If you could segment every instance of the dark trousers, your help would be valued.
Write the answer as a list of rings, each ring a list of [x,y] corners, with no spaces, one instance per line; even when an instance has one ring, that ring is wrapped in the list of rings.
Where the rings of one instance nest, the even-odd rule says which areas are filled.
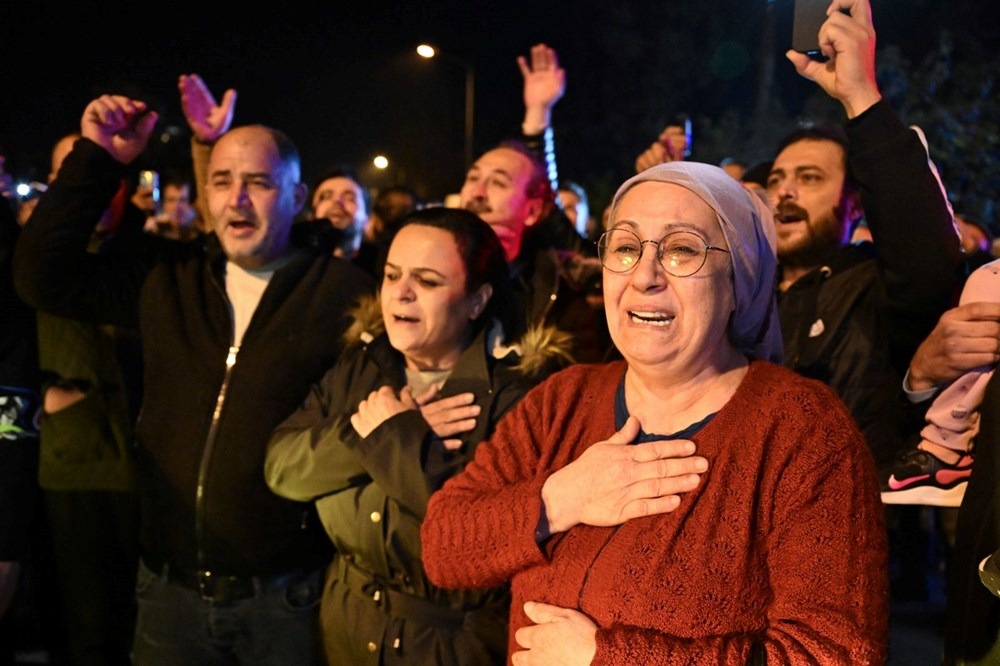
[[[156,573],[140,562],[136,587],[139,606],[139,613],[134,648],[134,666],[194,665],[203,666],[315,666],[322,663],[319,635],[319,606],[324,577],[322,569],[297,575],[270,579],[255,579],[250,594],[229,600],[211,600],[185,583],[173,580],[168,568]]]
[[[138,503],[134,493],[100,491],[45,491],[43,495],[44,515],[50,543],[50,562],[42,571],[43,577],[38,592],[44,595],[37,603],[53,605],[41,614],[51,622],[51,650],[54,663],[69,666],[124,666],[131,663],[130,655],[136,617],[135,578],[138,562]]]

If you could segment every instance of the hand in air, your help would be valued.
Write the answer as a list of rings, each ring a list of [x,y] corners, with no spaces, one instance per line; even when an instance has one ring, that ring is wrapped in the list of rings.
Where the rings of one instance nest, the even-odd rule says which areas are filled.
[[[237,96],[236,89],[227,89],[223,96],[222,105],[217,104],[215,99],[198,74],[181,74],[178,80],[178,88],[180,92],[183,112],[193,134],[201,142],[212,143],[228,130],[232,122]]]
[[[881,99],[876,79],[875,63],[876,35],[873,24],[871,10],[868,0],[833,0],[827,11],[828,17],[819,30],[819,43],[821,52],[829,58],[825,63],[814,60],[805,54],[792,50],[786,51],[786,56],[801,76],[814,81],[829,95],[841,102],[849,119],[858,116]]]
[[[103,95],[86,106],[81,122],[81,134],[102,147],[116,160],[123,164],[129,164],[144,150],[159,115],[150,109],[145,102],[120,95]]]
[[[564,69],[560,67],[556,51],[544,44],[537,44],[532,47],[530,64],[524,56],[518,56],[517,63],[524,80],[524,102],[526,108],[542,108],[551,109],[563,96],[566,85]]]

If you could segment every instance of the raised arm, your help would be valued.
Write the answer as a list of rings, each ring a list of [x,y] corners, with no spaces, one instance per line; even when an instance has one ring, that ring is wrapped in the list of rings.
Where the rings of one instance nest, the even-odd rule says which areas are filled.
[[[821,48],[831,59],[822,64],[792,50],[786,55],[800,74],[815,81],[824,91],[843,105],[848,118],[846,129],[850,145],[850,170],[859,188],[865,217],[874,241],[886,290],[886,306],[893,323],[889,331],[895,363],[901,374],[920,341],[930,332],[942,312],[955,303],[964,278],[965,262],[944,187],[930,157],[924,133],[915,127],[906,127],[881,96],[875,76],[875,34],[868,0],[834,0],[820,32]]]
[[[551,115],[553,107],[563,97],[566,87],[565,70],[560,66],[556,51],[545,44],[536,44],[531,48],[530,61],[523,56],[518,56],[517,63],[524,82],[523,91],[525,115],[522,127],[523,132],[528,135],[541,133],[551,125]]]
[[[16,286],[21,297],[35,308],[65,317],[128,325],[136,324],[138,293],[151,256],[144,251],[153,245],[140,239],[121,252],[102,254],[88,254],[87,248],[92,232],[121,186],[126,168],[145,148],[158,116],[144,102],[117,95],[106,95],[92,101],[85,109],[81,123],[82,138],[77,141],[61,167],[59,174],[39,201],[30,224],[26,225],[16,248],[14,269]]]
[[[830,59],[825,64],[812,59],[807,55],[793,50],[786,51],[786,56],[793,64],[800,75],[816,82],[825,92],[843,105],[849,119],[855,118],[883,98],[876,83],[874,58],[875,54],[876,38],[870,6],[867,0],[833,0],[827,12],[828,18],[821,27],[819,35],[821,52]]]
[[[545,163],[550,182],[554,191],[558,189],[558,171],[551,119],[552,109],[565,93],[566,81],[565,70],[560,66],[555,50],[542,43],[532,46],[530,63],[524,56],[518,56],[517,63],[523,78],[523,96],[525,108],[525,115],[522,124],[522,139],[527,147],[537,154]]]
[[[212,146],[217,139],[231,127],[237,96],[236,90],[231,88],[224,92],[221,105],[217,103],[214,96],[198,74],[181,74],[178,80],[182,108],[192,134],[191,139],[194,192],[195,204],[206,231],[210,231],[213,224],[203,195],[208,173],[208,162]]]

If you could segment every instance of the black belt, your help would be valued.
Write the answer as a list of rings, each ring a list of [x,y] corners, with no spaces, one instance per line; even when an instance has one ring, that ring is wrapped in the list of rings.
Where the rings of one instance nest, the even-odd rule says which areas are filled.
[[[337,556],[335,562],[329,572],[354,592],[370,600],[385,612],[399,618],[417,620],[447,627],[462,627],[467,612],[460,609],[442,606],[426,599],[394,589],[378,576],[358,566],[346,556]]]
[[[191,571],[178,568],[145,554],[142,558],[143,565],[153,573],[170,582],[195,591],[206,601],[223,604],[249,599],[268,592],[286,588],[308,576],[311,572],[299,569],[267,577],[237,576],[221,575],[209,570]]]

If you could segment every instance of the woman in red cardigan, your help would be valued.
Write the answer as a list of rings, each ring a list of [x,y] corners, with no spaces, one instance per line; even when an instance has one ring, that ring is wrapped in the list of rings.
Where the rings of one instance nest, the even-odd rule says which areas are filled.
[[[608,324],[624,360],[607,364],[570,366],[533,389],[499,424],[491,439],[479,446],[473,462],[431,497],[422,530],[423,561],[431,581],[444,587],[488,588],[511,580],[513,599],[508,647],[511,664],[747,664],[880,664],[886,661],[888,633],[887,549],[877,482],[869,450],[839,398],[824,385],[780,367],[781,341],[774,310],[774,230],[770,208],[717,167],[678,161],[649,169],[622,184],[613,202],[611,228],[599,241]]]

